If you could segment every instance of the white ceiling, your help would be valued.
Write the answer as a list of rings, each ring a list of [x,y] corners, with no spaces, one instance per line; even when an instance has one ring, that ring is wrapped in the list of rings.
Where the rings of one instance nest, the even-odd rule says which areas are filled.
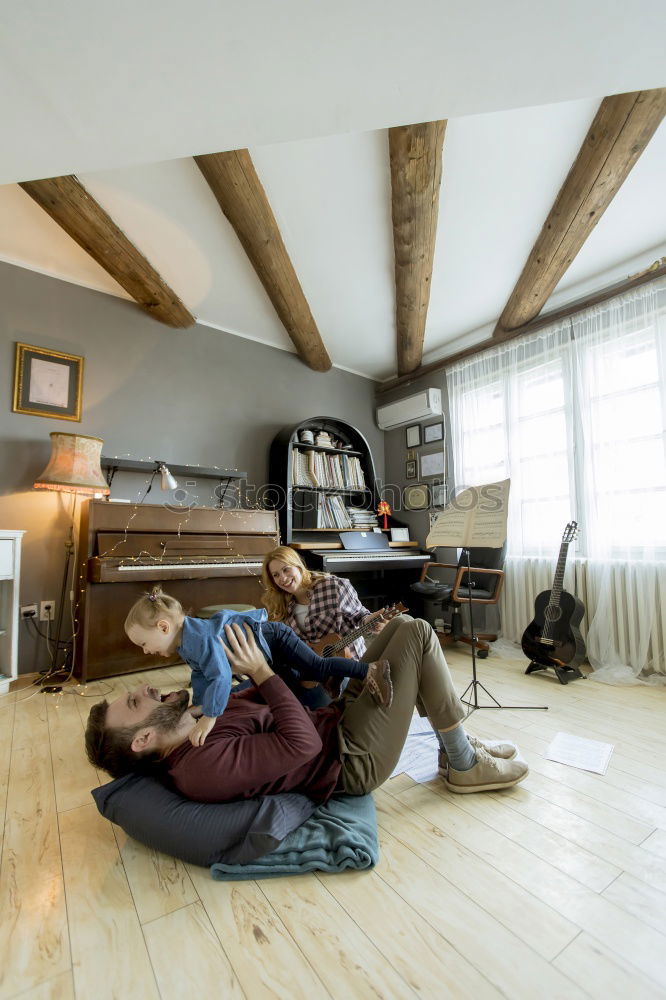
[[[125,298],[125,293],[12,182],[74,172],[203,323],[285,349],[293,349],[248,261],[190,155],[248,145],[332,362],[378,380],[395,373],[393,256],[386,126],[448,117],[438,232],[425,346],[426,361],[486,336],[501,311],[604,94],[666,85],[666,4],[651,1],[553,2],[548,8],[516,0],[457,3],[427,0],[338,0],[333,6],[308,0],[236,2],[121,0],[112,7],[73,0],[64,5],[26,0],[0,5],[0,89],[12,97],[0,106],[0,258]],[[561,297],[582,286],[663,255],[666,226],[663,180],[666,163],[666,124],[662,126],[558,288]]]

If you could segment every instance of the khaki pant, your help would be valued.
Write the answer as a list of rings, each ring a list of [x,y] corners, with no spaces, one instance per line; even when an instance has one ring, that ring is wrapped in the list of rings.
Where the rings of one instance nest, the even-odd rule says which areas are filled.
[[[341,782],[345,792],[360,795],[373,790],[389,777],[398,760],[407,735],[415,706],[422,707],[435,729],[449,729],[464,719],[466,713],[454,689],[448,666],[437,637],[428,622],[403,615],[392,620],[370,644],[364,657],[365,662],[389,659],[393,686],[393,701],[390,709],[384,710],[376,704],[369,692],[362,690],[362,682],[351,680],[344,694],[345,710],[338,727],[342,764]]]

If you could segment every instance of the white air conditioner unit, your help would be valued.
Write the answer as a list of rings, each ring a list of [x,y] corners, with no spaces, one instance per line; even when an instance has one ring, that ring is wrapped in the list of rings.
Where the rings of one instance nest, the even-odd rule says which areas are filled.
[[[389,430],[399,426],[419,421],[429,417],[442,416],[441,390],[434,388],[428,388],[400,400],[377,407],[376,415],[378,427],[383,430]]]

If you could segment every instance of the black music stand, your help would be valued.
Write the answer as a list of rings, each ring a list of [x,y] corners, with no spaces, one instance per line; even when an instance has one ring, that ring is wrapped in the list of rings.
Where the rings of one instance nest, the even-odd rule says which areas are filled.
[[[475,634],[473,619],[473,608],[470,554],[470,547],[466,546],[467,558],[467,572],[468,598],[470,618],[470,632],[472,656],[472,667],[473,677],[460,698],[461,702],[469,707],[467,718],[476,710],[481,709],[539,710],[548,710],[548,706],[502,705],[477,678],[476,665],[476,644],[477,638]],[[495,703],[488,705],[480,704],[478,700],[478,687]],[[465,696],[471,690],[474,701],[466,700]]]

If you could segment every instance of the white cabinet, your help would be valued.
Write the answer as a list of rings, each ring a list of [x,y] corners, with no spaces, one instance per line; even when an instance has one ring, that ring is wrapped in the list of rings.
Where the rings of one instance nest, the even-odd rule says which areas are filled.
[[[8,693],[10,681],[17,677],[18,665],[19,592],[21,544],[24,530],[0,530],[0,695]]]

